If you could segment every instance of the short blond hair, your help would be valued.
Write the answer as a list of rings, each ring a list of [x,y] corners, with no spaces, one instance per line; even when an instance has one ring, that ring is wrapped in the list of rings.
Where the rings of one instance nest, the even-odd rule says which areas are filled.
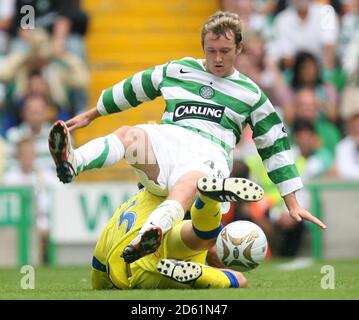
[[[241,43],[242,39],[242,24],[240,20],[239,15],[231,12],[218,11],[208,18],[208,20],[204,24],[202,28],[201,35],[202,47],[204,47],[204,39],[207,33],[211,32],[219,37],[223,36],[227,37],[228,32],[232,33],[235,38],[235,43],[237,47]]]

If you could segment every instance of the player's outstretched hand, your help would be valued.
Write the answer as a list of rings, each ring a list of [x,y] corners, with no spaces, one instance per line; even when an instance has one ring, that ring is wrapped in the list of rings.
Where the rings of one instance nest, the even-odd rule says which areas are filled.
[[[66,125],[70,132],[80,128],[83,128],[87,126],[96,118],[100,116],[96,108],[94,108],[89,110],[74,117],[66,122]]]
[[[297,207],[297,208],[289,210],[289,214],[292,218],[298,222],[302,221],[302,219],[308,220],[309,221],[317,225],[324,230],[325,229],[328,227],[321,221],[306,210],[300,207]]]
[[[315,217],[309,212],[301,207],[298,203],[294,192],[293,192],[284,196],[283,198],[289,211],[289,215],[296,221],[299,222],[303,219],[307,220],[319,226],[320,228],[325,229],[327,228],[325,224]]]

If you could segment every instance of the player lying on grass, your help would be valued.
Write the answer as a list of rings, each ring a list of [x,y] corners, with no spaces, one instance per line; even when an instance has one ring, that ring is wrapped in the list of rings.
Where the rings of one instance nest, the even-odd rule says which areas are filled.
[[[165,198],[155,195],[144,189],[131,198],[118,209],[104,229],[95,247],[92,265],[92,288],[97,289],[117,289],[182,288],[222,288],[239,287],[243,288],[247,286],[247,281],[242,273],[228,269],[219,269],[205,265],[207,250],[212,248],[221,229],[221,219],[222,215],[218,204],[204,210],[204,204],[198,197],[191,209],[191,220],[186,220],[175,223],[174,227],[165,235],[160,245],[156,251],[130,264],[126,263],[121,255],[122,251],[136,236],[138,231],[151,213]]]

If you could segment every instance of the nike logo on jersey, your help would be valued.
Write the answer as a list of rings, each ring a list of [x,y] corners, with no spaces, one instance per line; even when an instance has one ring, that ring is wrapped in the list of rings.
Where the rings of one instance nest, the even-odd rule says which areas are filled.
[[[190,71],[184,71],[181,67],[180,72],[180,73],[185,74],[186,73],[190,73]]]
[[[198,119],[205,120],[213,122],[220,123],[221,120],[224,113],[224,108],[226,107],[221,106],[208,104],[194,103],[189,102],[187,103],[180,103],[176,105],[173,116],[173,121],[179,121],[185,119]]]

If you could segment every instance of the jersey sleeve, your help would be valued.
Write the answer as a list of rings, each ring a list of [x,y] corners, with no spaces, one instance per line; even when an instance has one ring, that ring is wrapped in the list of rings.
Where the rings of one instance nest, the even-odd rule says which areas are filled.
[[[263,92],[254,107],[250,115],[249,123],[253,130],[253,138],[258,152],[261,158],[268,175],[272,182],[275,183],[281,195],[284,196],[290,193],[301,189],[303,185],[291,153],[289,139],[284,125],[270,101]]]
[[[162,94],[159,89],[164,76],[167,64],[164,64],[139,72],[107,89],[103,90],[97,103],[97,110],[101,115],[105,115],[120,112],[139,105],[140,104],[145,101],[153,100]]]

